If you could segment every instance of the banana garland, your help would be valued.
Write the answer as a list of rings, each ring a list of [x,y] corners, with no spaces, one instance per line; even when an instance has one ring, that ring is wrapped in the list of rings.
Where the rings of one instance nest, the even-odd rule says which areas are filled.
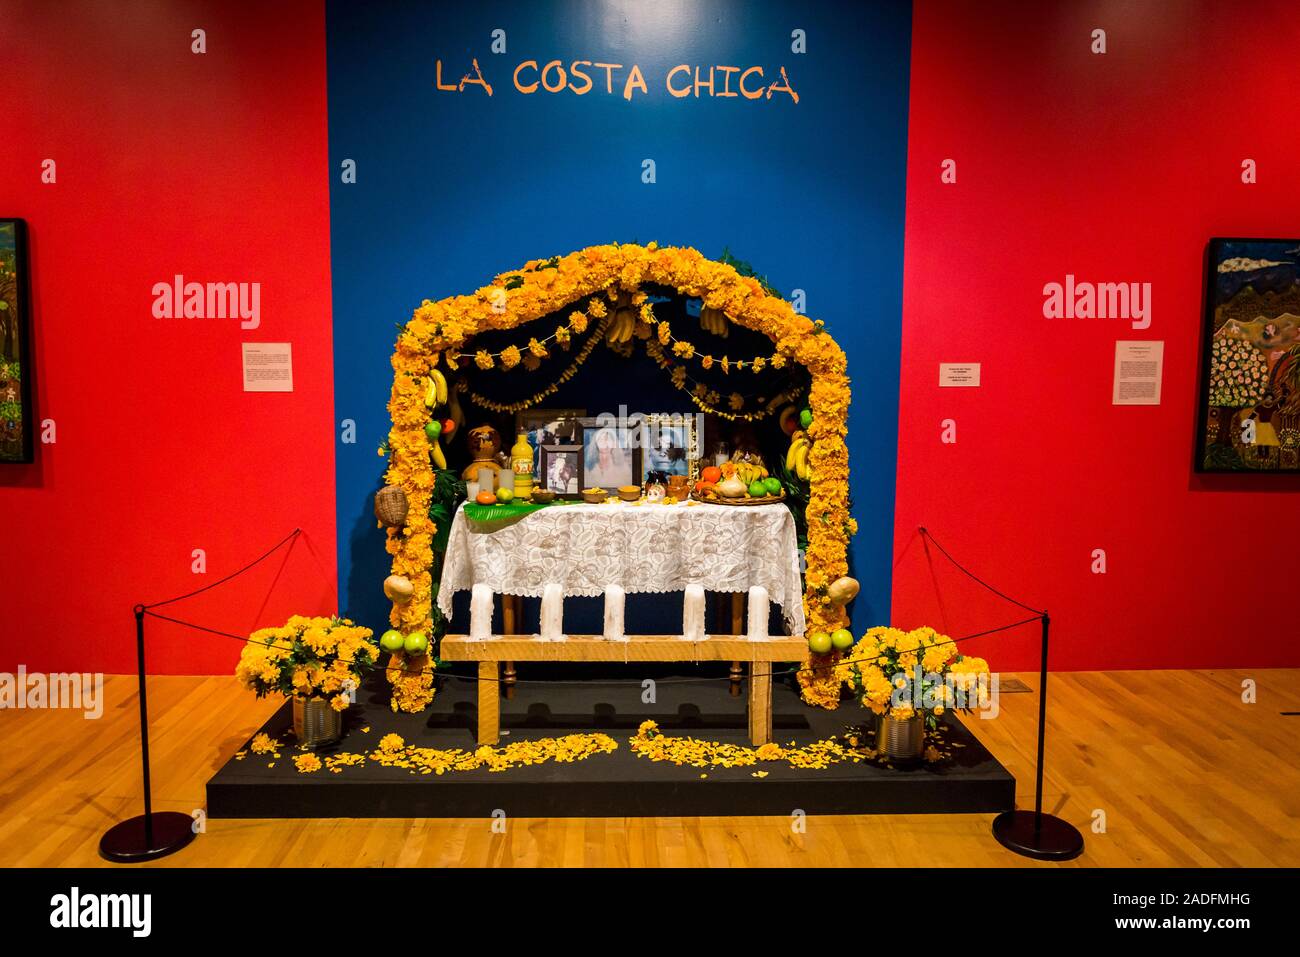
[[[618,345],[630,342],[636,330],[637,318],[637,312],[629,306],[620,306],[615,309],[613,317],[607,331],[607,340],[610,345]]]
[[[453,424],[453,429],[459,429],[463,421],[463,414],[445,376],[440,370],[434,368],[430,370],[426,385],[424,401],[432,415],[442,405],[448,405],[449,419]],[[445,470],[448,466],[444,451],[441,446],[442,426],[434,415],[426,432],[429,438],[431,459],[436,469]]]
[[[701,327],[706,331],[724,338],[728,337],[730,324],[723,311],[707,306],[702,306],[700,314]]]

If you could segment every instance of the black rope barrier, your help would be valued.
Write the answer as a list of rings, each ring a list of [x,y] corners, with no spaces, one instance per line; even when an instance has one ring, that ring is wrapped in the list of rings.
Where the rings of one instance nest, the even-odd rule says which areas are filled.
[[[207,633],[235,640],[243,644],[255,644],[270,648],[276,646],[274,641],[259,641],[250,636],[241,636],[146,610],[144,614],[154,618]],[[931,647],[940,647],[947,644],[953,645],[1005,631],[1039,620],[1039,615],[978,632],[934,643]],[[733,680],[730,675],[717,676],[679,676],[654,680],[658,683],[692,683]],[[384,671],[393,670],[393,665],[340,657],[336,659],[357,668]],[[771,672],[773,678],[819,671],[842,664],[837,663]],[[584,679],[515,679],[515,684],[531,683],[544,684],[586,684]],[[445,676],[477,681],[504,683],[502,678],[486,678],[476,675],[458,675],[442,672]],[[605,684],[639,684],[642,679],[600,679]],[[854,659],[854,665],[869,664],[887,656],[879,655],[872,658]],[[617,664],[617,661],[601,663]],[[721,663],[711,661],[701,663]],[[619,642],[611,641],[615,646]]]

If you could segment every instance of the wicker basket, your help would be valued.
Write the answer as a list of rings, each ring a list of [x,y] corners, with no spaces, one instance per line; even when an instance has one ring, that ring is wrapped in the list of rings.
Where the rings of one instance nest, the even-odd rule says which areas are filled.
[[[383,487],[375,494],[374,505],[375,515],[380,522],[389,527],[399,527],[405,524],[409,506],[404,492],[399,486],[389,485]]]

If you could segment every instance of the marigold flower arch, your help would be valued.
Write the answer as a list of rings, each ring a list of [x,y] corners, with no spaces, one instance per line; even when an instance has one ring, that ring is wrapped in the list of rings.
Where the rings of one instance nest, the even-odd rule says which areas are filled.
[[[508,330],[566,308],[592,294],[614,288],[634,294],[644,282],[670,287],[724,313],[730,321],[769,336],[780,354],[804,366],[811,375],[809,406],[814,418],[807,432],[812,441],[805,607],[809,631],[830,630],[848,625],[845,610],[827,599],[827,585],[847,572],[847,541],[857,528],[848,511],[848,457],[845,436],[850,393],[845,354],[821,325],[796,312],[788,302],[767,293],[756,279],[740,275],[732,266],[707,259],[695,249],[650,245],[598,245],[549,260],[534,260],[470,294],[423,302],[399,335],[392,361],[394,376],[389,406],[392,421],[386,482],[403,488],[410,507],[405,526],[387,529],[387,550],[392,557],[392,574],[408,577],[415,589],[410,602],[392,606],[391,623],[404,633],[432,627],[431,547],[435,526],[428,516],[434,476],[424,427],[430,416],[424,402],[427,378],[447,352],[463,352],[476,333],[489,330]],[[432,669],[427,657],[389,666],[396,709],[419,711],[432,699]],[[840,687],[832,666],[837,655],[813,662],[817,669],[799,673],[806,701],[828,708],[838,705]]]

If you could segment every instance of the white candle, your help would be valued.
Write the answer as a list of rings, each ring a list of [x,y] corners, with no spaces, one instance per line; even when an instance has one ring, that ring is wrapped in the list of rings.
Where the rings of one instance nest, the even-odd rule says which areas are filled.
[[[472,586],[471,595],[470,622],[470,640],[481,641],[492,639],[493,593],[490,586],[484,583],[477,583]]]
[[[540,636],[542,640],[551,641],[565,640],[562,627],[563,603],[563,590],[561,585],[557,583],[548,583],[544,587],[540,613]]]
[[[477,477],[477,483],[480,491],[487,490],[493,490],[495,487],[494,470],[488,467],[482,467],[478,470]]]
[[[749,590],[747,620],[747,639],[753,641],[764,641],[769,639],[769,596],[767,590],[761,586],[752,586]]]
[[[617,641],[626,641],[625,628],[625,591],[620,585],[608,585],[605,591],[604,616],[604,626],[603,635],[606,640]]]
[[[683,619],[683,639],[694,641],[701,641],[706,637],[704,632],[705,612],[705,594],[703,586],[699,584],[688,584],[685,589]]]

